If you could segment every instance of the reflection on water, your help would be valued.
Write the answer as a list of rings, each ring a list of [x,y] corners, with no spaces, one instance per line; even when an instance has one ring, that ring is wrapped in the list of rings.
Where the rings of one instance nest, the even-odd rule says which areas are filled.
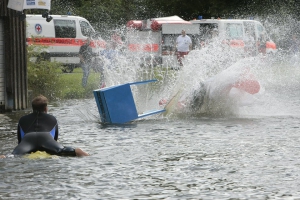
[[[62,102],[56,107],[51,107],[50,112],[57,117],[60,127],[60,142],[66,145],[80,147],[91,153],[91,156],[82,158],[64,157],[57,159],[32,160],[24,158],[19,158],[0,160],[0,195],[1,199],[153,199],[228,199],[232,198],[241,199],[281,199],[292,198],[300,198],[299,183],[299,115],[263,116],[255,115],[251,117],[224,117],[220,118],[202,117],[187,119],[168,119],[158,116],[141,120],[124,126],[104,126],[99,123],[99,119],[95,110],[96,106],[93,99],[87,100]],[[9,113],[1,116],[1,153],[10,153],[16,144],[15,126],[17,113]],[[299,105],[299,99],[297,95],[293,99],[294,104]]]

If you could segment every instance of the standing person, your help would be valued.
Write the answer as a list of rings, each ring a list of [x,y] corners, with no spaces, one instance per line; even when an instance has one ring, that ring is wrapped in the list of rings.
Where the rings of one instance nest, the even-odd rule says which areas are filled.
[[[82,85],[84,87],[86,87],[88,78],[90,71],[92,60],[93,52],[91,46],[90,48],[91,38],[87,38],[84,44],[80,47],[79,54],[80,61],[83,72]]]
[[[263,54],[261,55],[266,55],[266,47],[267,37],[265,32],[263,32],[259,35],[258,42],[258,52],[261,53]]]
[[[176,41],[177,55],[177,59],[181,67],[182,65],[183,67],[182,61],[182,57],[183,59],[185,55],[187,55],[192,48],[192,43],[191,38],[187,35],[185,30],[182,30],[181,35],[177,37]]]
[[[119,50],[123,45],[123,42],[120,36],[117,32],[118,31],[113,31],[113,34],[111,36],[112,48],[115,49]]]
[[[50,154],[54,155],[69,156],[88,156],[89,154],[85,152],[78,148],[66,147],[63,146],[57,142],[59,132],[58,129],[58,124],[56,118],[48,113],[48,108],[47,106],[48,102],[47,98],[42,95],[39,95],[32,100],[32,106],[33,112],[20,118],[17,129],[17,134],[18,144],[15,148],[12,153],[14,155],[22,155],[37,151],[45,151]],[[0,158],[5,158],[5,155],[0,155]]]
[[[245,44],[244,49],[246,54],[250,56],[254,56],[255,54],[255,41],[254,36],[250,33],[253,31],[247,30],[245,31],[244,42]]]

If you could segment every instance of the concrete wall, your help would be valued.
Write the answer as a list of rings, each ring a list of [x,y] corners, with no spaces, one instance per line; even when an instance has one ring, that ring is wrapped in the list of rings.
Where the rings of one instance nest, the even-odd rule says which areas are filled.
[[[4,60],[4,32],[3,23],[3,19],[0,18],[0,112],[5,110],[5,81]]]
[[[0,28],[0,113],[15,110],[22,110],[28,108],[28,100],[27,77],[27,62],[26,39],[26,22],[21,20],[19,14],[14,10],[7,8],[8,0],[0,0],[0,19],[1,23]]]

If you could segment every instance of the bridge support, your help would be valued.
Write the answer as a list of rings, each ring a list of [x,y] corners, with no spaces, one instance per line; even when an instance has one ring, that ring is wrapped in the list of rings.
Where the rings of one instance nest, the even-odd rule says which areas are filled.
[[[21,21],[19,16],[16,11],[7,8],[8,0],[2,0],[0,3],[0,112],[4,112],[16,110],[20,110],[28,108],[28,104],[27,83],[27,62],[26,39],[26,25],[25,21]]]

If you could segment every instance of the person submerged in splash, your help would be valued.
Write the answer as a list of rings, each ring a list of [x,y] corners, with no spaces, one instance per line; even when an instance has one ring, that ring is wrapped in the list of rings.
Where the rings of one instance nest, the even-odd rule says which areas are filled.
[[[52,155],[67,156],[88,156],[89,154],[81,150],[80,148],[66,147],[57,142],[59,132],[58,129],[58,125],[57,121],[55,117],[47,113],[48,109],[47,105],[48,103],[48,99],[42,95],[39,95],[32,100],[32,106],[33,112],[20,118],[17,131],[18,144],[15,148],[12,153],[13,156],[23,155],[38,151],[44,151]],[[5,158],[5,155],[0,155],[0,158]],[[9,158],[12,155],[8,155]]]

